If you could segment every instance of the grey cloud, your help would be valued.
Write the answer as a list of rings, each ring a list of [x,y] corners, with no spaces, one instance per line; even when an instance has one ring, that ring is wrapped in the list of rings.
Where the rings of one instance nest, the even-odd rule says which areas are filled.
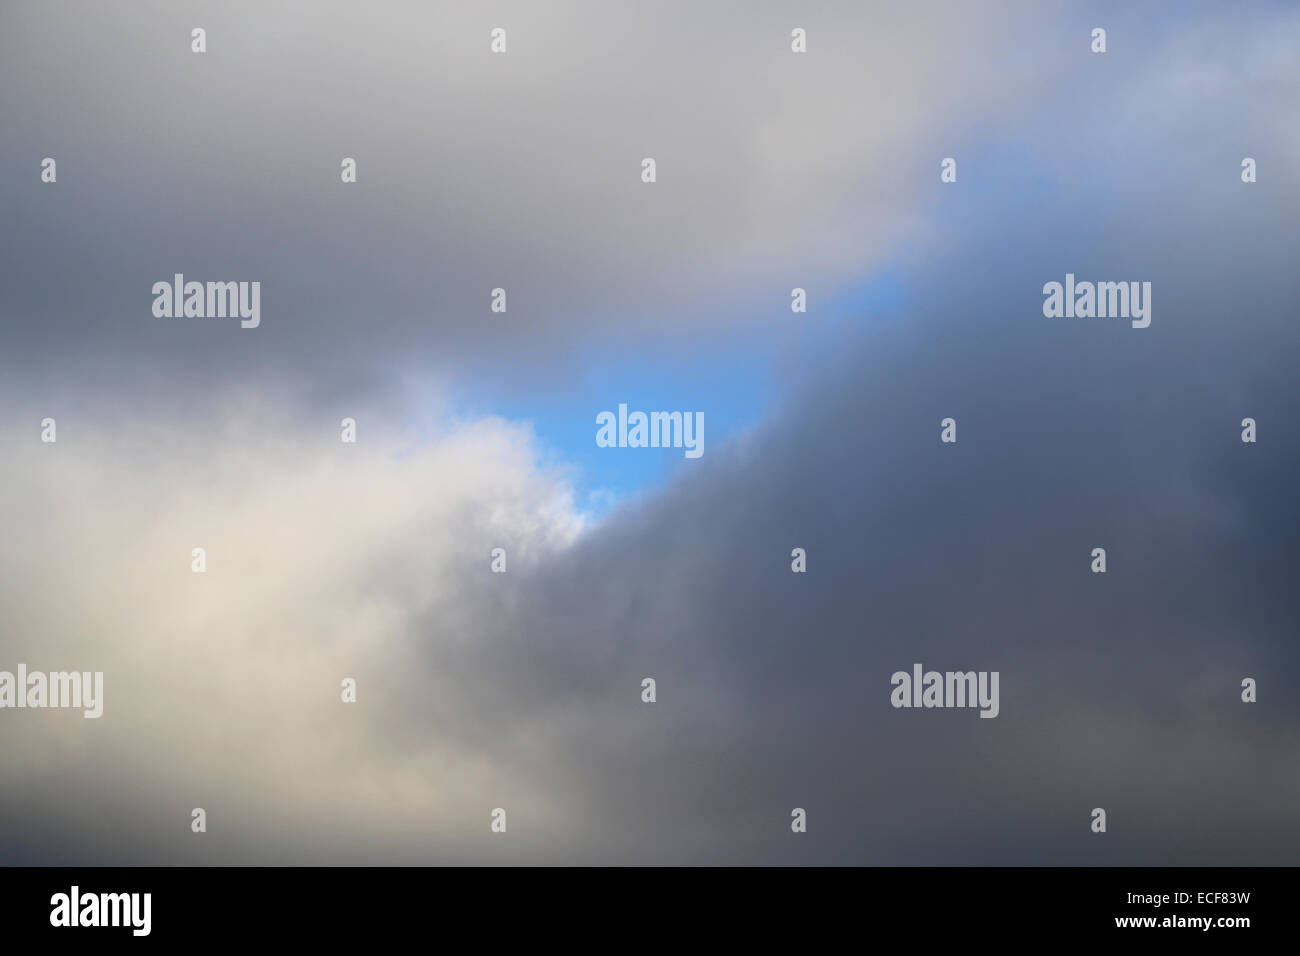
[[[5,254],[10,315],[6,352],[14,359],[95,380],[95,363],[129,370],[112,390],[291,376],[334,383],[390,374],[392,365],[563,382],[576,343],[643,341],[655,330],[720,326],[750,336],[769,334],[752,322],[756,300],[787,296],[792,285],[855,281],[909,229],[954,129],[969,137],[977,117],[1011,119],[1035,93],[986,66],[998,35],[1041,18],[1029,5],[981,15],[956,7],[904,12],[845,4],[799,13],[817,53],[799,59],[788,52],[792,12],[777,5],[616,7],[606,4],[390,4],[382,17],[342,4],[305,4],[268,11],[254,3],[193,11],[163,3],[110,11],[97,4],[64,3],[9,11],[3,59],[7,137],[0,153],[11,226]],[[178,272],[195,279],[260,280],[265,322],[254,334],[216,323],[154,320],[150,285]],[[488,29],[508,25],[512,46],[504,58],[488,53]],[[57,186],[39,183],[36,163],[47,154],[60,161]],[[488,313],[489,291],[501,285],[511,293],[508,317]],[[360,183],[347,189],[337,179],[343,156],[358,158]],[[651,188],[638,181],[642,156],[658,159],[660,180]],[[189,29],[203,21],[210,52],[189,52]]]

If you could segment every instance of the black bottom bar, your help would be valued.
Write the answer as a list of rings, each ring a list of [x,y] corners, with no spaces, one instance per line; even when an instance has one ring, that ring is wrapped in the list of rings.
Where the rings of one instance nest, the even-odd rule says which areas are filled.
[[[1219,945],[1285,931],[1293,870],[1260,868],[1080,869],[1049,868],[673,869],[178,868],[0,868],[0,904],[7,940],[21,938],[94,944],[111,941],[217,942],[401,942],[422,931],[435,931],[435,940],[618,943],[668,945],[711,939],[832,943],[837,938],[884,941],[901,932],[922,948],[947,938],[971,943],[1081,937],[1129,938],[1137,944],[1204,939]]]

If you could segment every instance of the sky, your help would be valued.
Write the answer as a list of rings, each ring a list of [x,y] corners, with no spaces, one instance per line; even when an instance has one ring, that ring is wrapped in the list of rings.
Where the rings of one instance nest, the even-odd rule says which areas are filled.
[[[54,3],[0,9],[0,282],[0,528],[0,669],[103,671],[104,711],[0,708],[0,862],[15,864],[1293,865],[1300,861],[1297,665],[1297,352],[1300,12],[1292,4],[858,3],[444,3]],[[891,706],[891,675],[913,667],[1000,673],[1000,713]],[[179,273],[199,281],[260,281],[261,322],[155,317],[151,287]],[[619,407],[704,414],[704,452],[597,446],[596,415]],[[1152,322],[1044,316],[1044,283],[1150,281]]]

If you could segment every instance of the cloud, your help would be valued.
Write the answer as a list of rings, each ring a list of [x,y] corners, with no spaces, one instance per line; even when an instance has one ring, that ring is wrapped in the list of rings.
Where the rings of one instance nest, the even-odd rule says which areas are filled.
[[[132,792],[139,801],[120,807],[122,832],[139,834],[138,854],[165,852],[197,859],[193,845],[167,841],[166,817],[183,824],[191,806],[205,806],[217,831],[252,853],[285,816],[350,833],[347,814],[358,805],[373,816],[357,825],[381,836],[441,808],[500,772],[456,742],[463,728],[427,726],[398,754],[381,733],[403,698],[460,699],[437,670],[409,672],[425,652],[460,654],[476,640],[463,619],[461,589],[487,569],[492,547],[505,547],[513,574],[572,544],[583,526],[562,476],[536,471],[528,429],[495,419],[462,424],[437,441],[412,443],[361,420],[358,444],[343,444],[333,427],[305,435],[265,408],[255,422],[225,415],[140,431],[121,421],[66,422],[58,443],[46,445],[12,436],[5,484],[7,667],[103,670],[107,684],[105,717],[73,724],[64,712],[6,712],[7,775],[41,803],[23,808],[38,818],[67,799],[115,802]],[[94,828],[82,853],[108,853],[117,837]],[[359,680],[360,704],[345,707],[338,697],[344,676]],[[191,573],[193,547],[206,549],[207,573]],[[426,612],[438,619],[418,633],[411,623]]]
[[[983,122],[1012,119],[1038,92],[987,68],[989,50],[1017,59],[998,37],[1043,17],[1029,5],[982,13],[962,7],[869,10],[850,2],[799,13],[815,53],[790,53],[791,12],[778,5],[749,5],[743,18],[724,6],[674,4],[640,7],[588,4],[395,5],[383,19],[360,14],[347,3],[312,4],[286,14],[238,3],[199,13],[156,2],[113,12],[85,3],[59,21],[40,9],[12,11],[0,62],[5,86],[29,91],[14,107],[2,160],[33,175],[5,179],[14,240],[6,248],[12,323],[4,344],[21,365],[93,377],[101,362],[132,371],[113,383],[116,393],[292,377],[340,387],[405,370],[553,388],[574,376],[576,350],[629,348],[713,332],[762,337],[780,333],[755,315],[780,315],[792,288],[853,284],[925,224],[918,210],[937,177],[938,162]],[[200,281],[261,281],[264,322],[255,332],[224,323],[153,319],[151,286],[177,272]],[[60,162],[56,186],[39,182],[32,150]],[[197,15],[209,33],[209,53],[191,54],[188,37]],[[504,23],[511,52],[492,56],[487,32]],[[657,158],[660,181],[649,187],[638,179],[643,156]],[[359,183],[339,183],[339,162],[357,158]],[[506,316],[488,311],[492,288],[510,293]]]
[[[520,12],[507,65],[465,53],[451,31],[479,15],[458,8],[446,30],[376,25],[390,45],[371,71],[337,69],[358,46],[336,19],[265,21],[265,31],[213,46],[243,68],[185,62],[188,101],[149,80],[160,67],[110,44],[96,54],[165,128],[187,101],[234,123],[233,103],[248,104],[247,126],[201,125],[178,149],[204,166],[164,163],[155,143],[114,142],[95,186],[60,211],[17,200],[35,238],[14,260],[34,279],[15,288],[3,452],[5,662],[106,671],[105,718],[49,711],[6,714],[1,802],[5,858],[29,862],[1228,863],[1295,863],[1294,654],[1294,398],[1295,206],[1285,102],[1259,106],[1293,64],[1274,38],[1296,34],[1295,14],[1264,8],[1227,24],[1212,10],[1171,28],[1144,13],[1113,17],[1109,59],[1086,57],[1080,17],[1011,6],[988,16],[941,7],[807,23],[828,57],[790,60],[785,14],[699,12],[690,23],[578,6],[570,18]],[[789,295],[776,263],[832,283],[863,281],[884,258],[908,294],[897,316],[803,317],[771,414],[662,486],[591,521],[525,422],[456,418],[447,382],[496,366],[546,386],[573,372],[572,342],[618,346],[641,310],[663,317],[665,340],[695,347],[766,294]],[[279,278],[293,309],[276,332],[268,291],[256,339],[193,326],[132,327],[134,275],[163,278],[169,248],[228,278]],[[1001,715],[891,709],[888,675],[917,661],[934,668],[1000,671]],[[1041,286],[1066,274],[1153,282],[1153,325],[1042,318]],[[348,153],[347,131],[384,156],[363,202],[319,184],[258,176]],[[514,335],[472,319],[495,281],[487,264],[522,275],[541,311],[508,313]],[[633,171],[649,137],[666,161],[653,208],[614,170],[624,154]],[[143,156],[161,171],[156,194],[120,193]],[[97,237],[131,209],[142,222],[101,255]],[[952,188],[936,181],[956,128],[961,173]],[[289,81],[306,65],[327,85],[320,102]],[[1240,184],[1237,154],[1261,156],[1261,183]],[[189,24],[156,16],[148,48]],[[62,77],[40,95],[77,100],[85,90]],[[37,443],[34,422],[59,417],[58,444]],[[18,127],[26,141],[54,121],[35,110]],[[339,443],[336,422],[357,417],[360,443]],[[189,834],[190,807],[209,810],[210,833]],[[1260,703],[1239,702],[1241,677],[1259,679]],[[1087,831],[1092,806],[1109,810],[1106,836]],[[488,813],[508,809],[508,837],[490,834]],[[358,678],[358,703],[338,702],[341,677]],[[190,548],[208,548],[208,573],[189,572]],[[794,806],[809,809],[809,833],[788,831]],[[1261,423],[1257,445],[1238,440],[1245,415]],[[104,143],[120,112],[84,126]],[[958,419],[957,445],[937,440],[943,417]],[[94,274],[57,283],[79,254]],[[1087,570],[1095,546],[1108,548],[1108,574]],[[505,576],[487,569],[494,546],[510,554]],[[790,573],[794,546],[808,549],[809,573]],[[199,188],[225,169],[221,204]],[[644,676],[657,678],[658,702],[640,702]],[[1206,136],[1205,115],[1230,117]]]

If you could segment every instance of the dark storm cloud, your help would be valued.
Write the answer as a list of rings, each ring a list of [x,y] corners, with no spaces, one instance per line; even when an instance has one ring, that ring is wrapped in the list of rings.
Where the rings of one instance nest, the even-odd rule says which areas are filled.
[[[462,687],[496,687],[481,745],[545,714],[596,707],[598,732],[571,733],[549,753],[554,784],[581,796],[595,844],[630,842],[630,859],[940,863],[1294,863],[1297,843],[1294,674],[1298,512],[1291,486],[1300,458],[1287,426],[1299,410],[1290,383],[1295,332],[1274,321],[1300,291],[1280,248],[1261,238],[1250,249],[1266,261],[1268,282],[1226,260],[1202,279],[1237,289],[1234,322],[1197,301],[1195,274],[1174,270],[1157,288],[1151,329],[1108,320],[1046,320],[1031,275],[1051,278],[1052,249],[990,267],[976,254],[943,264],[949,291],[897,336],[881,336],[836,369],[835,386],[810,390],[751,445],[716,454],[707,473],[684,480],[638,515],[625,515],[527,582],[518,615],[505,615],[494,638],[499,655],[463,661]],[[889,675],[916,662],[938,670],[1000,670],[1001,716],[982,721],[972,712],[892,710]],[[792,842],[780,821],[797,805],[813,814],[807,843]],[[1247,415],[1271,424],[1269,442],[1243,445],[1239,421]],[[1272,688],[1266,705],[1239,701],[1243,676]],[[657,677],[660,701],[651,709],[635,700],[641,676]],[[1112,832],[1097,838],[1087,828],[1092,807],[1107,808]],[[940,444],[939,420],[957,417],[959,443]],[[809,573],[790,573],[790,548],[807,548]],[[1091,549],[1107,548],[1109,573],[1089,573]],[[1160,248],[1128,247],[1126,261]]]

